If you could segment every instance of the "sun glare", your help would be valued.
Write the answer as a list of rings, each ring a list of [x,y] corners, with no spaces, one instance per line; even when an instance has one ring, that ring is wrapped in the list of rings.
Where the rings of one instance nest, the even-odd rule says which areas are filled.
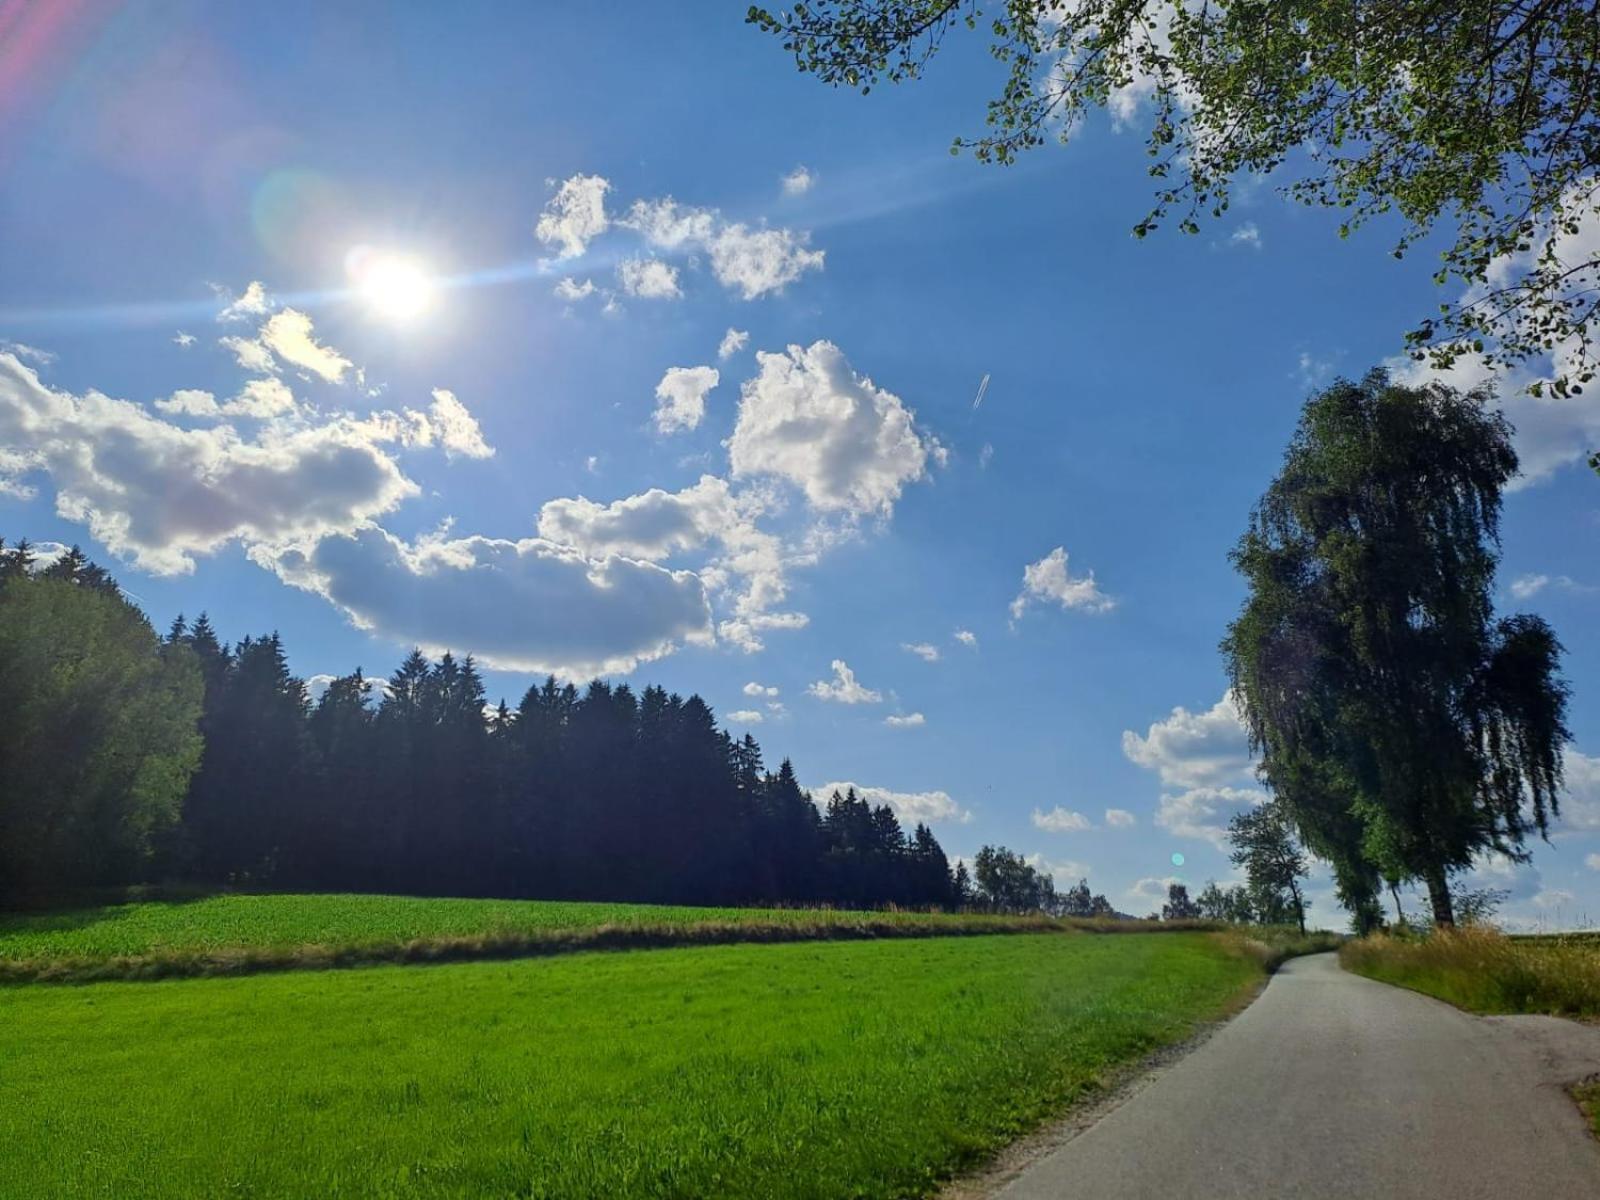
[[[423,264],[409,256],[362,247],[351,253],[350,273],[356,288],[375,313],[385,318],[399,320],[414,318],[432,305],[436,286]]]

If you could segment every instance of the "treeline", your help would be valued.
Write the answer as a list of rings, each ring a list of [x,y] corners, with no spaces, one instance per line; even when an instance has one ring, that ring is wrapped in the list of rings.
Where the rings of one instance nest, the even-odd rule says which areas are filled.
[[[488,708],[482,679],[470,658],[409,656],[379,689],[359,671],[332,681],[314,703],[290,669],[277,634],[225,644],[205,615],[158,635],[106,572],[75,551],[41,568],[27,547],[0,544],[0,898],[55,894],[74,888],[162,880],[286,888],[696,903],[770,903],[952,907],[981,899],[963,867],[955,870],[925,824],[906,832],[889,806],[871,806],[853,791],[833,795],[819,812],[787,760],[769,771],[753,737],[731,738],[702,699],[596,681],[582,689],[550,679],[530,688],[515,707]]]

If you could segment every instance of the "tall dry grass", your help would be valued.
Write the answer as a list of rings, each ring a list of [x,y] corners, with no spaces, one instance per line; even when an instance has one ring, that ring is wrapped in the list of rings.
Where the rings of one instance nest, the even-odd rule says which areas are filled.
[[[1347,942],[1340,952],[1343,966],[1368,977],[1427,993],[1461,1007],[1481,1013],[1537,1013],[1600,1019],[1600,941],[1589,935],[1513,938],[1489,927],[1467,927],[1420,936],[1395,937],[1381,934]]]

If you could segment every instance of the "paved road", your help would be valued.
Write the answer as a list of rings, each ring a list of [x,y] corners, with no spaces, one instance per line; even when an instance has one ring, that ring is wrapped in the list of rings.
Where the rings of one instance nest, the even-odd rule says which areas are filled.
[[[1589,1135],[1564,1085],[1600,1070],[1600,1030],[1546,1017],[1475,1018],[1432,999],[1345,973],[1329,953],[1286,963],[1253,1006],[1082,1134],[1035,1163],[996,1193],[1001,1200],[1143,1200],[1211,1200],[1222,1197],[1471,1200],[1597,1200],[1600,1196],[1600,1145]]]

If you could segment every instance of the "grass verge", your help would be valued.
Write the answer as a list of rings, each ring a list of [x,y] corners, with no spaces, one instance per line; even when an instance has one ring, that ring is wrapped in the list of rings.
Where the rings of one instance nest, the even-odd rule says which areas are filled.
[[[0,1197],[280,1196],[365,1197],[917,1196],[1091,1090],[1109,1071],[1187,1036],[1197,1023],[1227,1010],[1260,979],[1259,965],[1208,935],[1020,936],[670,949],[653,953],[451,965],[427,972],[387,969],[64,989],[24,987],[0,992]]]
[[[424,898],[373,895],[225,894],[177,902],[141,902],[48,914],[0,916],[0,983],[142,980],[370,965],[531,957],[594,949],[627,949],[680,945],[1059,932],[1179,932],[1220,928],[1205,922],[1150,923],[920,912],[675,907],[631,904]]]
[[[1596,1138],[1600,1140],[1600,1078],[1595,1078],[1573,1086],[1570,1090],[1574,1099],[1588,1121]]]
[[[1419,991],[1480,1014],[1535,1013],[1594,1019],[1600,1017],[1600,941],[1581,935],[1573,937],[1512,938],[1487,928],[1469,927],[1451,932],[1437,932],[1427,936],[1399,938],[1377,935],[1347,942],[1341,950],[1341,963],[1348,969],[1371,978]]]

